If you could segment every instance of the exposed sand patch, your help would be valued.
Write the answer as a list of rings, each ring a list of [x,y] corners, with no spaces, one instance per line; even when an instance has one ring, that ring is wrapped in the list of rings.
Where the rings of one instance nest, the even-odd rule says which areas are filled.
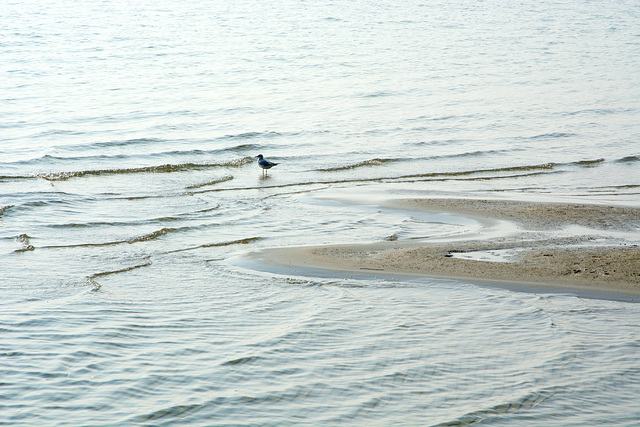
[[[521,230],[507,237],[481,239],[476,233],[473,240],[440,241],[431,243],[427,240],[383,242],[365,245],[350,245],[272,249],[259,254],[260,261],[290,267],[302,267],[355,272],[381,272],[501,282],[506,283],[570,287],[602,291],[607,290],[640,296],[640,248],[636,239],[640,231],[640,209],[623,207],[575,204],[537,203],[510,201],[451,199],[405,199],[392,202],[397,207],[463,214],[489,220],[493,218],[513,221],[519,224]],[[455,255],[468,252],[471,259],[475,251],[504,251],[512,255],[504,263],[462,258]],[[581,233],[573,235],[564,231],[573,226],[581,226]]]
[[[637,232],[640,227],[640,209],[634,208],[602,205],[551,203],[541,203],[505,200],[447,199],[402,199],[392,202],[398,206],[416,209],[463,213],[516,221],[526,228],[535,229],[555,229],[570,225],[576,225],[605,230],[633,231]]]

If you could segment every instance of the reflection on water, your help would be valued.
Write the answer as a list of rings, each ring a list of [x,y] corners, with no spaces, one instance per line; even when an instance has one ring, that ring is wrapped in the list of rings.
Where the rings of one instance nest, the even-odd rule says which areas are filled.
[[[637,384],[638,307],[634,303],[579,299],[568,295],[542,296],[484,289],[458,282],[423,280],[406,281],[343,278],[309,279],[261,274],[227,268],[217,260],[207,260],[197,272],[185,258],[164,258],[147,267],[96,278],[104,285],[96,292],[88,292],[76,285],[61,285],[67,290],[37,295],[4,309],[3,372],[4,390],[12,420],[19,423],[21,396],[34,396],[49,409],[43,413],[31,412],[28,419],[49,422],[65,418],[71,425],[85,422],[173,424],[176,420],[196,424],[220,417],[232,423],[261,423],[268,419],[311,420],[318,423],[359,424],[400,416],[408,424],[469,424],[487,419],[515,425],[534,418],[539,422],[562,425],[566,419],[588,422],[594,418],[583,410],[582,400],[604,401],[612,411],[611,422],[630,420],[635,407]],[[165,275],[182,277],[179,283],[162,280]]]
[[[25,425],[399,424],[416,425],[634,425],[638,418],[640,324],[637,304],[555,295],[526,294],[440,279],[403,280],[362,275],[354,277],[259,273],[230,263],[241,252],[282,246],[453,238],[488,225],[446,214],[405,211],[378,206],[383,198],[410,196],[491,198],[638,205],[639,125],[637,10],[629,3],[560,5],[544,1],[528,5],[454,2],[282,2],[184,2],[82,3],[60,0],[45,7],[30,0],[14,0],[0,8],[2,44],[0,194],[0,424]],[[281,163],[264,177],[254,161],[258,152]],[[511,232],[508,223],[495,223],[495,236]]]

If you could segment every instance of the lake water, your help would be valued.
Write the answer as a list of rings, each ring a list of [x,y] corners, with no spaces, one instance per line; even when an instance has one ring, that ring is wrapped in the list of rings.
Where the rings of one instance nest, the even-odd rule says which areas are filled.
[[[234,261],[248,252],[271,247],[380,241],[461,233],[470,225],[376,206],[385,196],[465,197],[595,203],[640,206],[640,9],[636,1],[328,1],[60,1],[6,0],[0,10],[0,425],[474,425],[638,425],[640,408],[640,305],[631,302],[589,299],[567,294],[528,294],[463,282],[428,278],[402,279],[378,276],[312,276],[255,271]],[[280,164],[263,176],[253,157],[259,153]]]

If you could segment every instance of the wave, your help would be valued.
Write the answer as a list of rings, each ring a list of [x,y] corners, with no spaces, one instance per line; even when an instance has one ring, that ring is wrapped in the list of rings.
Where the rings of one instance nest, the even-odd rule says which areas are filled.
[[[400,182],[403,180],[411,179],[441,181],[456,179],[479,180],[501,179],[512,178],[548,173],[557,173],[551,170],[560,164],[552,163],[545,164],[474,170],[449,172],[434,172],[422,174],[414,174],[394,176],[383,176],[363,178],[357,178],[309,181],[272,185],[225,188],[207,189],[192,192],[195,194],[200,193],[255,190],[274,189],[281,189],[293,187],[316,186],[323,186],[335,184],[375,182]],[[516,174],[462,178],[464,177],[476,174],[493,173],[500,173],[503,172],[526,172],[523,174]]]
[[[576,136],[576,134],[575,133],[553,132],[552,133],[548,133],[536,135],[534,136],[524,138],[527,139],[541,139],[560,138],[564,138]]]
[[[52,147],[56,154],[46,154],[40,157],[10,162],[0,161],[0,165],[6,165],[19,170],[25,167],[29,168],[28,172],[0,175],[0,181],[35,179],[40,178],[51,181],[59,181],[79,177],[96,175],[143,173],[163,173],[219,167],[234,167],[253,162],[253,157],[264,145],[249,140],[297,135],[301,133],[296,131],[283,133],[274,131],[250,132],[224,135],[201,141],[197,144],[211,145],[212,140],[214,148],[206,149],[185,147],[185,150],[173,149],[176,145],[186,144],[190,145],[195,143],[154,138],[145,138],[97,142],[86,144],[63,145]],[[247,153],[245,157],[219,163],[206,161],[207,157],[218,158]],[[96,165],[94,169],[79,170],[67,169],[66,165],[75,166],[82,163]],[[115,167],[110,166],[122,164],[124,161],[151,164],[147,166]],[[157,164],[159,159],[165,158],[175,159],[170,163]],[[175,161],[179,157],[185,158],[185,162]],[[194,157],[204,161],[193,161]],[[135,150],[131,153],[132,146]],[[125,147],[127,152],[122,152]],[[45,168],[49,171],[41,171]]]
[[[229,152],[241,152],[251,150],[259,150],[258,146],[251,144],[243,144],[243,145],[213,150],[203,150],[199,149],[185,150],[160,151],[155,153],[121,154],[117,154],[109,155],[105,154],[80,156],[76,155],[72,156],[44,155],[40,157],[12,162],[6,164],[14,166],[27,166],[31,165],[38,166],[56,164],[86,162],[107,162],[111,161],[118,162],[125,160],[162,158],[175,157],[190,157],[219,156],[224,153]]]
[[[325,172],[331,172],[356,169],[356,168],[370,166],[378,166],[386,163],[397,162],[403,159],[385,159],[375,158],[373,159],[367,160],[353,164],[343,166],[339,166],[330,168],[324,168],[316,169],[316,171]]]
[[[96,243],[83,243],[64,245],[56,245],[42,246],[42,249],[57,249],[66,248],[89,247],[96,247],[111,246],[125,244],[132,244],[152,241],[169,234],[183,231],[195,228],[193,227],[182,227],[178,228],[162,228],[149,233],[127,239]],[[167,253],[179,252],[184,251],[202,248],[226,246],[240,244],[247,244],[263,239],[259,237],[252,237],[231,241],[204,244],[194,247],[166,252]],[[25,235],[18,236],[17,240],[24,244],[23,248],[17,251],[35,250],[35,248],[29,244],[29,236]]]
[[[16,165],[35,165],[68,162],[88,161],[111,160],[118,160],[131,158],[131,156],[122,154],[116,155],[101,155],[79,156],[56,156],[47,154],[40,157],[24,160],[14,162],[9,164]]]
[[[224,162],[216,163],[194,163],[166,164],[154,166],[92,170],[60,172],[38,173],[28,176],[15,176],[10,178],[16,179],[25,178],[41,178],[50,181],[57,181],[66,180],[79,177],[119,174],[154,173],[168,173],[193,170],[199,170],[212,168],[229,167],[239,167],[253,162],[253,157],[248,156]]]
[[[429,157],[428,160],[435,159],[458,158],[474,157],[478,157],[486,155],[512,152],[521,150],[517,149],[504,149],[502,150],[481,150],[452,154],[444,155]]]
[[[83,135],[87,133],[87,132],[75,130],[65,129],[51,129],[39,133],[32,136],[35,137],[60,136],[66,135],[73,136]]]
[[[532,165],[510,166],[498,168],[481,169],[475,170],[452,172],[439,173],[439,175],[466,175],[482,173],[509,172],[529,171],[544,170],[550,170],[560,165],[558,163],[550,162],[536,165]]]
[[[182,231],[193,228],[191,227],[182,227],[180,228],[164,228],[139,236],[128,239],[96,243],[83,243],[64,245],[51,245],[41,247],[44,249],[77,248],[78,247],[94,247],[111,246],[125,244],[132,244],[151,241],[171,233]]]
[[[316,171],[323,172],[331,172],[356,169],[360,167],[375,166],[379,166],[388,163],[407,161],[424,161],[438,159],[457,158],[476,157],[493,154],[497,154],[505,152],[512,152],[517,150],[511,149],[507,150],[482,150],[437,156],[428,157],[419,159],[395,158],[390,158],[384,159],[376,158],[367,160],[353,164],[328,168],[324,168],[316,169]]]
[[[537,406],[556,394],[566,392],[561,387],[557,387],[526,394],[521,397],[517,398],[510,402],[498,404],[489,408],[477,410],[466,414],[454,420],[437,424],[436,427],[463,426],[468,426],[482,423],[497,416],[499,414],[509,414],[528,410]]]
[[[86,277],[87,281],[94,286],[95,290],[99,289],[100,287],[99,283],[95,282],[95,278],[115,274],[127,272],[152,265],[152,261],[147,258],[147,261],[143,263],[132,266],[110,271],[95,273]]]
[[[15,252],[21,252],[34,251],[35,247],[34,246],[30,244],[30,238],[31,237],[26,234],[22,234],[15,238],[16,242],[20,243],[23,246],[19,249],[15,250]]]
[[[171,142],[165,139],[153,138],[135,138],[135,139],[103,141],[94,142],[89,144],[79,144],[60,146],[56,147],[62,149],[71,151],[101,149],[115,147],[121,147],[144,146],[152,144],[165,143]]]
[[[397,92],[391,91],[375,91],[377,92],[363,93],[355,96],[362,98],[377,98],[384,97],[393,96],[397,94]]]
[[[213,243],[204,244],[192,247],[165,252],[165,254],[181,252],[200,249],[205,248],[218,247],[222,247],[241,244],[249,244],[257,241],[262,240],[262,237],[250,237],[247,238],[229,241]]]
[[[86,144],[63,145],[51,148],[57,154],[46,154],[36,158],[26,159],[13,162],[0,162],[2,164],[17,166],[56,164],[67,162],[74,163],[81,161],[104,161],[128,159],[143,159],[180,156],[185,157],[216,155],[252,151],[256,151],[262,148],[262,144],[248,143],[243,140],[258,138],[270,138],[284,135],[283,133],[269,131],[265,132],[250,132],[220,136],[213,139],[213,149],[190,148],[186,147],[182,150],[171,149],[180,144],[192,145],[194,141],[190,142],[149,138],[97,142]],[[212,140],[202,140],[198,144],[209,146]],[[236,141],[242,143],[230,144],[219,143],[225,141]],[[138,148],[133,153],[131,148]],[[121,150],[127,148],[126,154]],[[296,135],[296,131],[288,135]],[[154,147],[145,147],[150,145]]]
[[[75,202],[91,200],[91,198],[77,197],[79,198],[72,199],[73,195],[63,192],[58,193],[38,192],[37,195],[42,199],[25,202],[18,205],[11,206],[11,209],[15,209],[17,211],[27,210],[35,208],[54,206],[72,206]]]
[[[233,147],[228,147],[222,150],[216,150],[219,151],[236,152],[255,151],[259,150],[262,146],[257,144],[239,144],[241,145],[231,146]]]
[[[404,180],[430,180],[434,181],[459,180],[482,180],[505,179],[553,173],[564,173],[563,168],[574,166],[589,167],[604,162],[604,159],[594,159],[560,163],[552,162],[530,165],[507,166],[494,168],[461,170],[446,172],[434,172],[388,176],[341,178],[322,180],[316,180],[295,182],[273,185],[200,189],[192,191],[193,194],[216,192],[239,191],[273,189],[281,189],[294,187],[317,186],[323,186],[335,184],[375,182],[400,182]],[[357,164],[335,168],[330,170],[346,170],[353,167],[368,166],[366,161]],[[389,159],[393,161],[400,161],[403,159]]]
[[[93,142],[89,144],[79,144],[59,146],[56,148],[67,150],[72,152],[80,150],[88,150],[125,147],[129,148],[137,146],[157,145],[162,144],[175,145],[176,141],[158,138],[136,138],[131,139]],[[250,131],[242,133],[225,135],[213,138],[215,141],[228,140],[242,140],[256,138],[270,138],[287,135],[294,135],[298,133],[284,133],[273,131],[266,131],[260,132]]]
[[[564,113],[563,115],[568,116],[573,116],[586,114],[589,115],[607,115],[616,113],[617,111],[613,109],[582,109],[584,110],[579,110],[571,112]],[[624,111],[626,110],[621,110]]]
[[[176,228],[162,228],[162,229],[137,237],[127,240],[123,241],[123,243],[127,243],[131,244],[140,242],[144,242],[154,240],[160,237],[168,234],[174,232],[181,230]]]
[[[1,216],[10,209],[14,207],[14,205],[6,205],[4,206],[0,206],[0,216]]]
[[[226,361],[221,364],[223,366],[233,366],[243,364],[251,363],[262,360],[263,358],[259,356],[248,356],[246,357],[242,357]]]
[[[217,140],[224,139],[228,139],[226,140],[233,139],[231,140],[240,139],[263,138],[271,138],[281,136],[284,134],[279,132],[273,131],[269,131],[257,132],[252,131],[236,134],[229,134],[222,137],[216,138]]]
[[[449,145],[460,144],[468,142],[470,140],[460,139],[444,139],[442,140],[419,141],[409,143],[410,145],[423,146],[445,146]]]
[[[604,162],[606,160],[603,158],[598,158],[600,159],[590,160],[585,160],[573,162],[571,164],[579,166],[585,166],[587,167],[596,165]]]
[[[85,276],[84,284],[90,287],[91,291],[98,292],[101,288],[101,284],[96,281],[95,281],[93,277],[89,276],[87,276],[86,278]]]
[[[147,414],[134,416],[128,422],[132,424],[162,424],[167,425],[166,421],[179,419],[184,422],[184,420],[192,419],[192,413],[200,411],[208,405],[206,404],[197,404],[176,405],[156,410]],[[211,405],[221,405],[226,398],[216,398],[216,399]]]
[[[48,228],[60,229],[73,228],[113,227],[121,227],[144,226],[149,225],[150,223],[182,221],[187,217],[195,214],[206,213],[219,209],[219,205],[215,207],[191,212],[179,214],[173,216],[161,217],[131,221],[99,222],[70,223],[52,224],[47,225]],[[126,241],[116,242],[119,243],[123,243]]]
[[[141,145],[158,144],[163,143],[172,144],[176,141],[157,138],[137,138],[139,139],[119,140],[93,143],[88,145],[84,144],[71,147],[71,148],[86,149],[112,147],[117,147]],[[292,133],[272,131],[249,131],[235,134],[228,134],[212,138],[217,141],[224,140],[241,140],[257,138],[271,138],[288,135],[295,135],[297,132]]]
[[[640,161],[640,156],[636,156],[632,155],[631,156],[627,156],[616,160],[616,163],[631,163],[635,162]]]
[[[231,175],[225,175],[225,176],[208,181],[199,184],[195,184],[184,187],[187,189],[195,189],[217,184],[224,182],[226,182],[234,179],[235,178]]]
[[[458,175],[466,175],[478,173],[507,172],[527,171],[544,170],[548,170],[564,166],[590,166],[602,163],[606,160],[603,157],[598,159],[590,160],[585,160],[563,163],[550,162],[541,164],[533,165],[507,166],[507,167],[484,169],[452,172],[434,173],[440,175],[447,175],[451,174]],[[480,154],[484,152],[476,152]]]

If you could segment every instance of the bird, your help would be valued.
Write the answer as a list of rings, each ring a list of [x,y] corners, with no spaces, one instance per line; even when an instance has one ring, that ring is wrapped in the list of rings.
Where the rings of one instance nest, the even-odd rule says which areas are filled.
[[[262,154],[260,154],[254,157],[258,159],[257,164],[263,169],[265,174],[267,173],[267,169],[269,169],[274,166],[275,166],[279,163],[274,163],[269,161],[265,159],[264,158]]]

